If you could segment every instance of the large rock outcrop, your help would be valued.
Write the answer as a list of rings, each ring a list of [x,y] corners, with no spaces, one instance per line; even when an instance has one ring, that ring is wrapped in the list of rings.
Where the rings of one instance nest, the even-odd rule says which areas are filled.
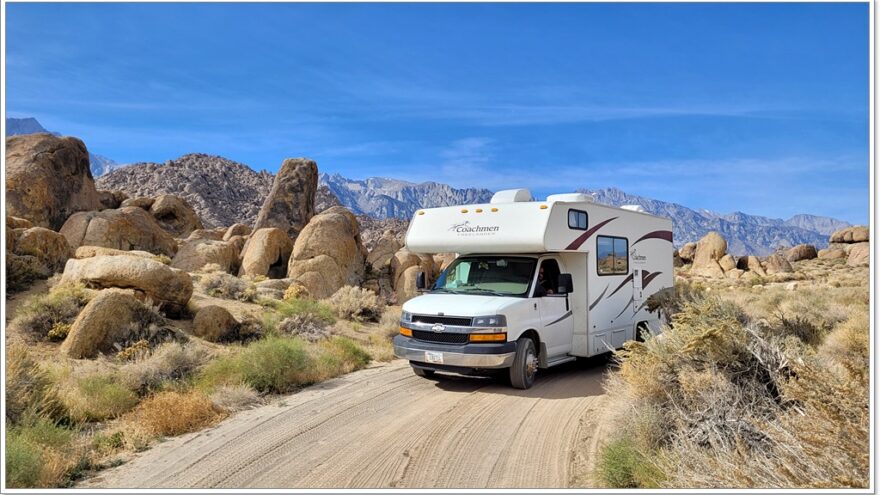
[[[854,226],[838,230],[832,233],[829,238],[829,243],[846,243],[869,242],[869,229],[865,226]]]
[[[790,263],[781,255],[774,254],[767,257],[763,264],[764,269],[769,276],[777,273],[790,273],[794,271]]]
[[[396,235],[390,230],[384,233],[374,244],[373,248],[369,252],[365,260],[371,267],[374,272],[381,272],[389,267],[391,259],[397,251],[402,248],[402,244],[398,241]]]
[[[265,228],[279,228],[286,232],[290,238],[295,239],[309,222],[315,212],[314,207],[318,178],[318,170],[315,162],[305,158],[285,159],[276,177],[271,190],[265,200],[255,222],[254,230]]]
[[[191,234],[195,230],[204,228],[202,223],[192,207],[183,199],[174,195],[167,194],[156,197],[150,207],[150,212],[160,225],[168,232],[177,237],[185,237]]]
[[[848,254],[847,265],[852,266],[868,265],[870,258],[870,247],[868,242],[860,242],[853,245]]]
[[[150,301],[171,314],[177,314],[185,308],[193,292],[193,283],[188,273],[168,266],[158,261],[136,256],[97,256],[89,258],[68,260],[60,282],[83,283],[88,287],[97,289],[114,288],[133,289],[139,298]]]
[[[184,241],[180,246],[177,253],[171,263],[172,267],[188,272],[194,272],[209,264],[216,264],[224,271],[230,273],[237,268],[238,260],[238,250],[233,244],[223,241],[205,240]]]
[[[801,244],[788,249],[785,253],[785,258],[790,262],[795,262],[817,258],[818,253],[814,245],[806,244]]]
[[[130,323],[140,322],[149,312],[140,301],[126,291],[116,290],[105,290],[98,293],[82,310],[72,325],[69,332],[60,349],[63,354],[76,359],[93,358],[102,352],[114,352],[113,344],[127,338],[130,331]]]
[[[173,237],[158,224],[151,214],[139,207],[124,207],[119,209],[75,213],[65,222],[60,231],[67,239],[69,244],[74,248],[86,245],[106,247],[123,250],[141,250],[173,257],[178,247]]]
[[[88,152],[85,145],[81,140],[71,137],[59,137],[49,134],[30,134],[7,137],[6,160],[6,198],[7,214],[27,219],[37,226],[58,230],[72,214],[82,211],[89,211],[101,208],[101,203],[90,171]]]
[[[350,211],[343,207],[333,207],[312,218],[296,240],[288,269],[288,276],[303,284],[312,296],[319,298],[327,298],[344,285],[358,286],[363,281],[366,252],[360,238],[358,221]]]
[[[265,228],[257,230],[252,234],[243,247],[239,272],[239,276],[266,276],[274,279],[286,277],[288,263],[293,247],[293,243],[285,231],[277,228]]]
[[[745,271],[749,271],[757,275],[762,276],[766,276],[767,274],[762,265],[759,258],[756,256],[744,256],[739,258],[737,264],[737,268]]]
[[[694,274],[712,277],[724,277],[724,271],[720,265],[719,262],[726,253],[727,247],[727,242],[721,235],[716,232],[709,232],[696,244],[692,270]]]

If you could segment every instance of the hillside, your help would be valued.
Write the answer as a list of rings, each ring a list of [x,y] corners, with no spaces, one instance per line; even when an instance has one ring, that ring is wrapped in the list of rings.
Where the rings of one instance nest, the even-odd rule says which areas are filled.
[[[26,118],[6,118],[6,136],[39,133],[49,133],[59,135],[58,133],[49,131],[42,126],[37,119],[30,117]],[[93,177],[98,177],[122,166],[122,165],[107,157],[102,155],[96,154],[89,152],[90,169]]]

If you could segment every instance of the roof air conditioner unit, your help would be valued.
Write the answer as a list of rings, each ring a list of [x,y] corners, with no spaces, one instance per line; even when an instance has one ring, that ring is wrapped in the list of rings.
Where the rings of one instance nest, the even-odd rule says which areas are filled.
[[[496,192],[493,196],[490,202],[492,204],[526,202],[531,201],[532,197],[530,191],[527,189],[511,189],[509,190],[504,190]]]

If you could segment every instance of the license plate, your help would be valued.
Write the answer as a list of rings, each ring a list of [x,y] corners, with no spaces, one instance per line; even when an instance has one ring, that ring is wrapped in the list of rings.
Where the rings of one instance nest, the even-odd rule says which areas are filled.
[[[441,352],[429,351],[425,351],[425,362],[430,363],[443,364],[443,353]]]

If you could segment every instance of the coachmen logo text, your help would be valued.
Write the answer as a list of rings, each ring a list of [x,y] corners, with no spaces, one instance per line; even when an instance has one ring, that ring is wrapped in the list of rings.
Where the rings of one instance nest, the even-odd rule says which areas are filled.
[[[496,225],[473,225],[468,221],[457,224],[453,224],[448,230],[456,233],[460,235],[484,235],[488,234],[490,235],[499,231],[500,227]]]

